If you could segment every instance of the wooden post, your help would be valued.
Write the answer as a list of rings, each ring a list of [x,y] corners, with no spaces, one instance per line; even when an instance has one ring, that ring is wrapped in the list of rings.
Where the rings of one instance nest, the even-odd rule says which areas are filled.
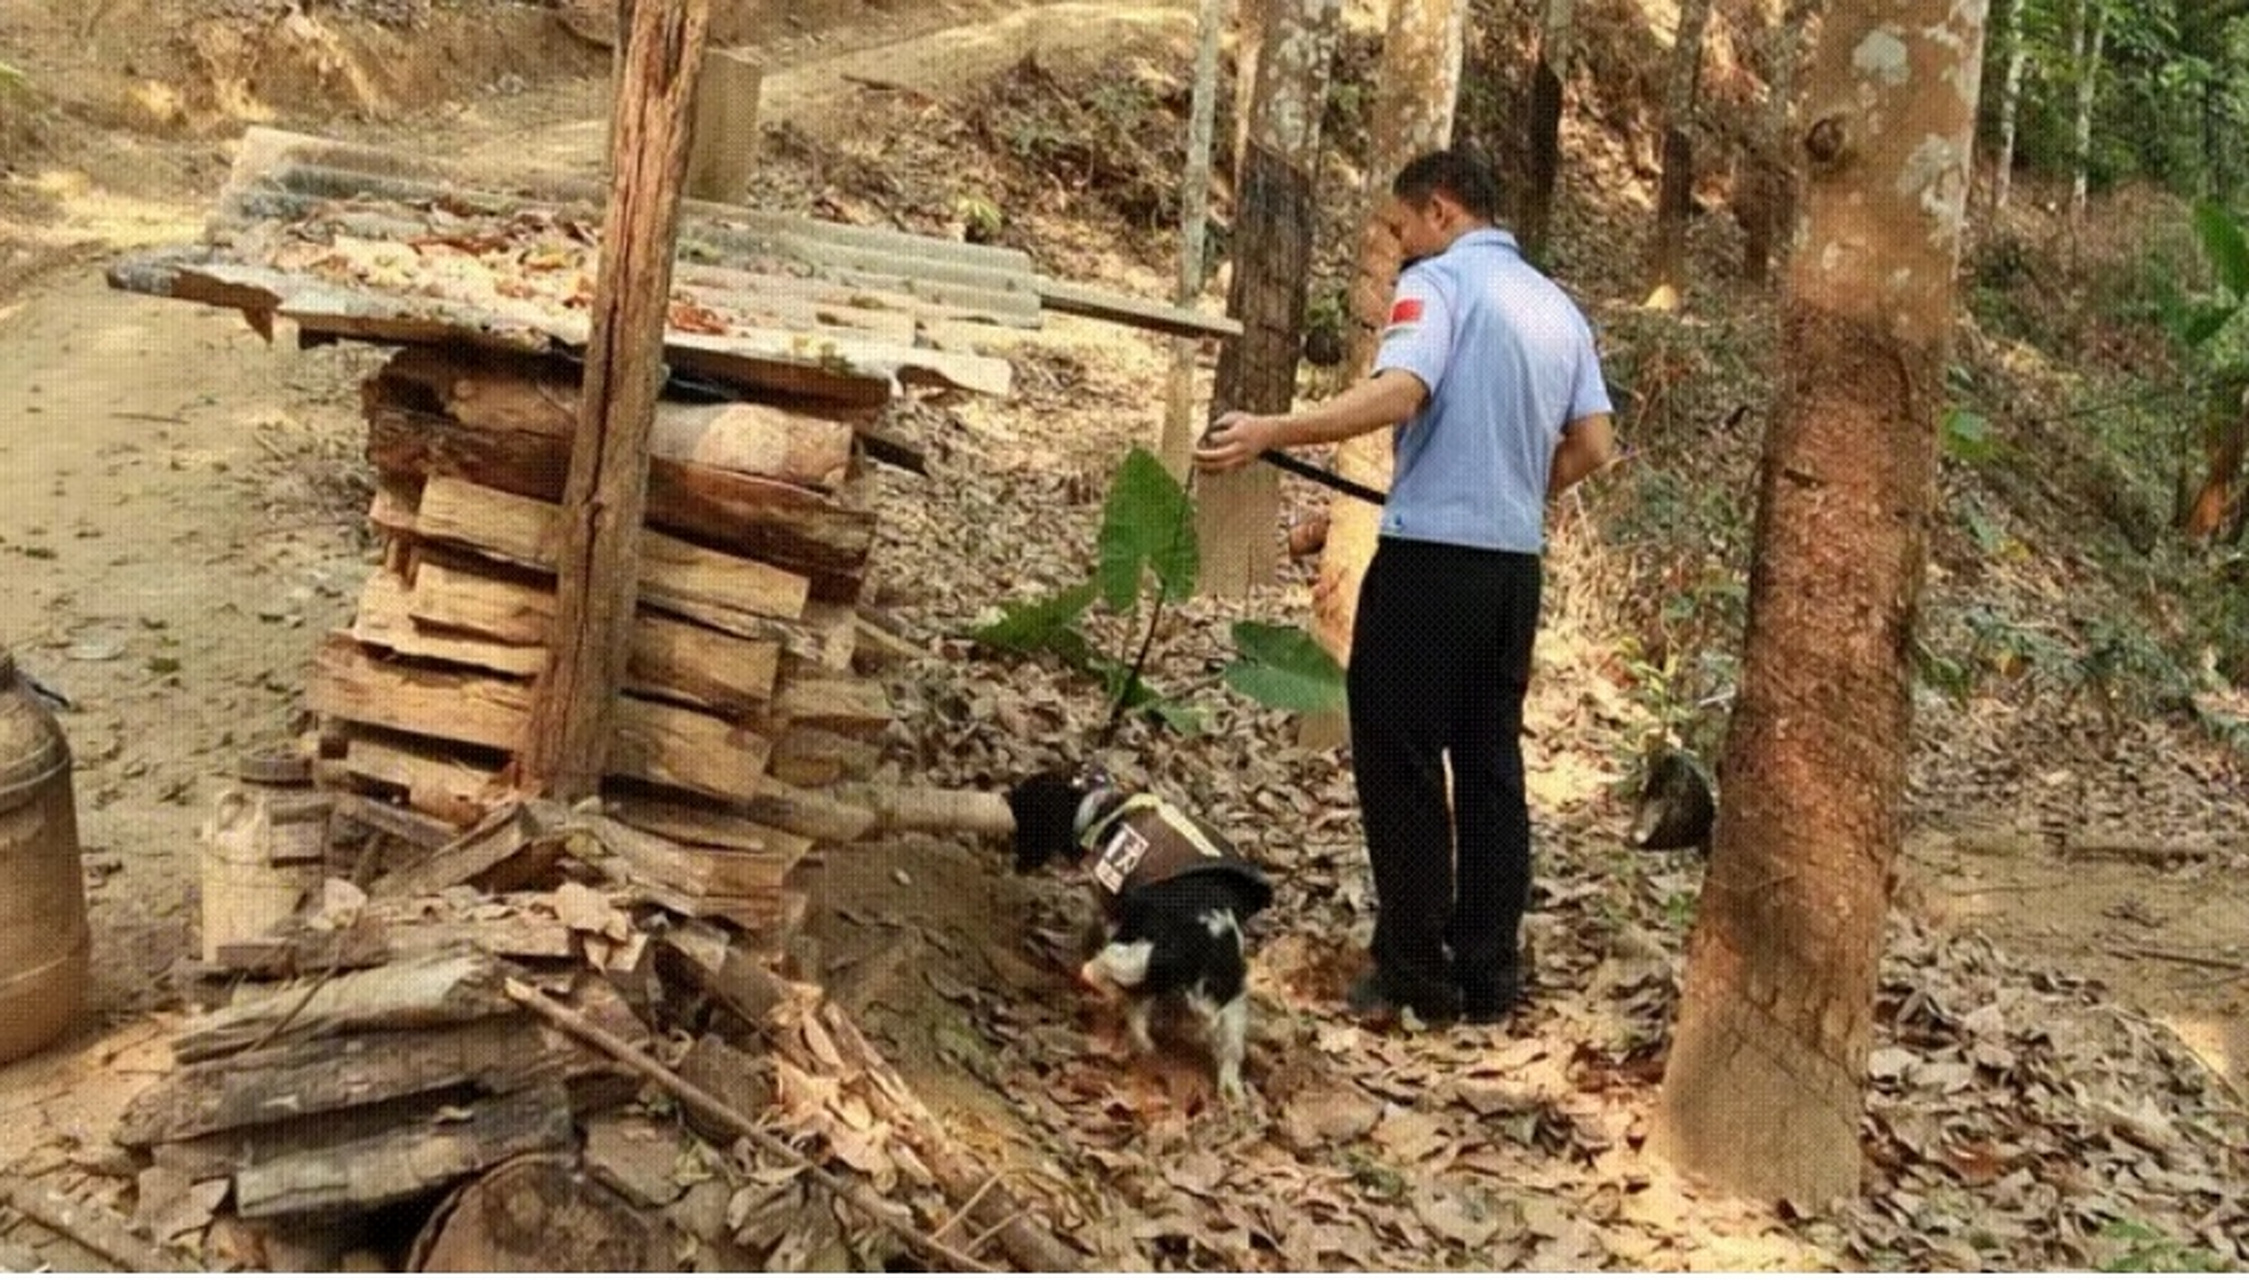
[[[598,791],[613,697],[625,671],[639,577],[639,558],[649,465],[648,443],[663,377],[663,350],[688,139],[688,120],[708,27],[709,0],[639,0],[621,37],[623,70],[613,127],[613,187],[606,215],[578,423],[563,506],[557,608],[547,667],[535,687],[532,711],[517,763],[519,783],[529,792],[573,801]]]
[[[715,49],[705,52],[701,79],[695,97],[694,120],[687,173],[687,194],[693,199],[740,204],[755,169],[759,136],[759,103],[764,69],[754,54],[742,49]]]

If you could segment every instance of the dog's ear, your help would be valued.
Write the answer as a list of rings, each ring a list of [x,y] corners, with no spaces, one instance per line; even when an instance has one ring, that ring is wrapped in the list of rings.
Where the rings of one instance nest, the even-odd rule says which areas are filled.
[[[1013,841],[1016,871],[1025,873],[1037,870],[1057,856],[1067,855],[1075,841],[1075,816],[1082,795],[1069,770],[1052,770],[1029,776],[1009,791],[1007,799],[1016,826]]]

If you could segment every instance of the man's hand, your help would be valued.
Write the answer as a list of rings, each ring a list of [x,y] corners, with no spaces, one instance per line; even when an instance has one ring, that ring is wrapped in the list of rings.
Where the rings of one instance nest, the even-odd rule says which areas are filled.
[[[1212,425],[1198,443],[1194,453],[1194,461],[1199,470],[1216,473],[1235,470],[1253,461],[1265,450],[1274,447],[1279,438],[1282,419],[1274,416],[1256,415],[1236,410],[1224,414]]]

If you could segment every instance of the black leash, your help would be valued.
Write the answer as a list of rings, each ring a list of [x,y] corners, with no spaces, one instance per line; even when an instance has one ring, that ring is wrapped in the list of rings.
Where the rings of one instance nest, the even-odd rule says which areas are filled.
[[[1382,491],[1342,476],[1334,471],[1311,464],[1279,450],[1268,449],[1260,452],[1259,459],[1279,469],[1312,481],[1343,494],[1379,506],[1385,503],[1388,495]]]

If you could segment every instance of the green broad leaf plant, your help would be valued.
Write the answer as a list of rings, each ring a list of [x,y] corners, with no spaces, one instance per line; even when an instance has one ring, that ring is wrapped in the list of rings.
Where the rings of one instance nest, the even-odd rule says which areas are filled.
[[[1201,565],[1192,497],[1148,450],[1136,446],[1120,464],[1109,487],[1097,540],[1095,568],[1087,580],[1048,596],[1010,601],[999,607],[997,619],[972,629],[969,637],[979,644],[1024,655],[1053,654],[1071,667],[1100,679],[1110,700],[1128,711],[1139,712],[1186,736],[1204,729],[1209,709],[1156,689],[1146,678],[1146,647],[1154,635],[1154,615],[1167,604],[1192,596]],[[1338,663],[1303,628],[1243,620],[1234,623],[1231,634],[1236,652],[1219,677],[1228,688],[1261,705],[1302,713],[1336,712],[1344,705],[1344,672]],[[1143,607],[1151,617],[1138,655],[1105,654],[1084,629],[1084,620],[1097,603],[1132,623],[1125,633],[1140,636]]]

